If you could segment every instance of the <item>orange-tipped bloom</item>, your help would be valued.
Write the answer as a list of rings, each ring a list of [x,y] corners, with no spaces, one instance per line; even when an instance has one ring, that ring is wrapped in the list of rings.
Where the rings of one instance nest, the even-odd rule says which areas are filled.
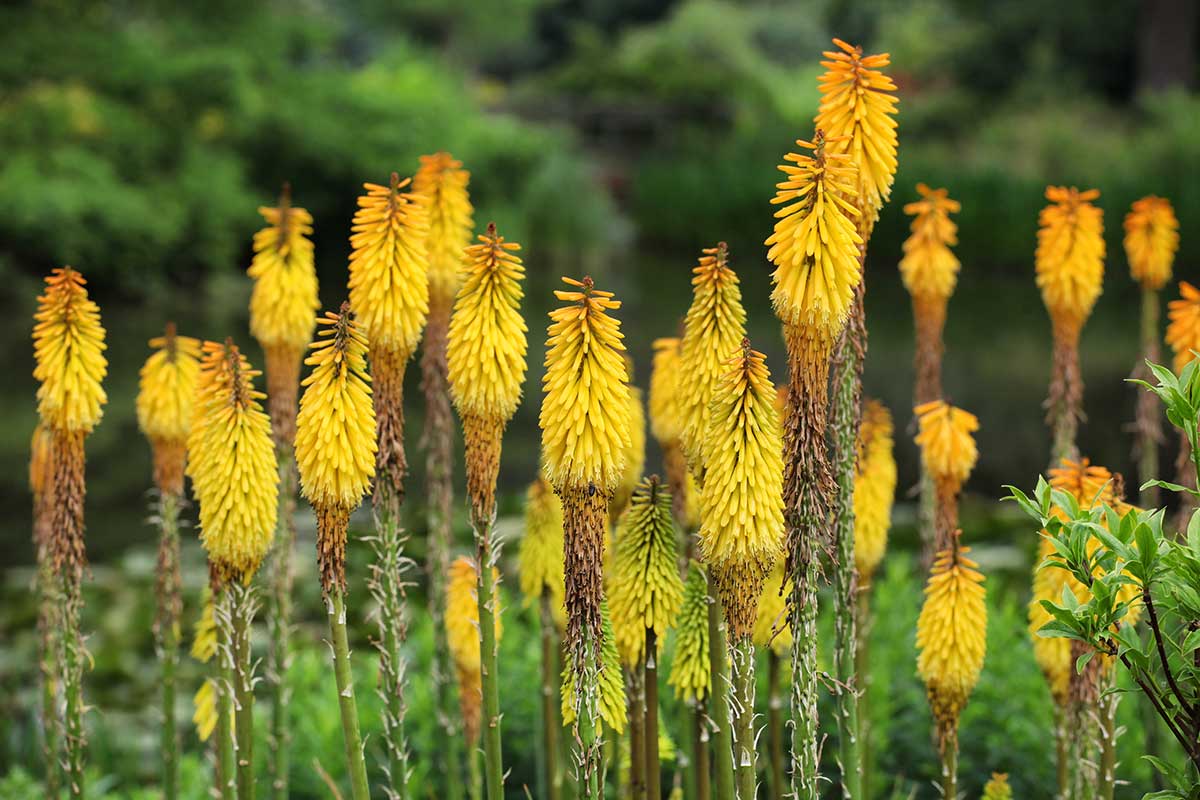
[[[830,138],[830,152],[848,153],[857,167],[857,197],[867,231],[872,227],[880,209],[889,198],[897,166],[897,135],[895,83],[878,68],[890,65],[889,54],[863,55],[862,49],[835,38],[832,43],[839,49],[823,52],[826,59],[820,63],[827,70],[820,79],[821,101],[814,125]]]
[[[318,523],[318,556],[323,588],[327,591],[344,585],[344,549],[349,516],[369,489],[375,473],[376,434],[370,382],[366,369],[367,340],[351,317],[348,304],[343,303],[340,313],[327,313],[320,321],[323,325],[305,363],[314,369],[303,383],[305,390],[300,402],[295,445],[296,460],[303,494],[316,511]]]
[[[1102,290],[1105,251],[1103,211],[1090,202],[1099,197],[1099,191],[1050,186],[1046,189],[1045,196],[1051,203],[1039,213],[1038,242],[1036,252],[1036,282],[1041,291],[1044,303],[1056,325],[1062,327],[1065,333],[1078,333],[1093,307]]]
[[[777,396],[762,354],[751,349],[747,339],[733,359],[726,362],[726,376],[713,397],[703,456],[706,471],[701,511],[700,550],[713,575],[735,640],[751,636],[764,580],[784,551],[782,432],[775,402]]]
[[[893,453],[893,425],[890,411],[878,401],[870,400],[865,403],[859,437],[859,447],[853,497],[855,520],[854,553],[860,583],[869,584],[884,555],[886,548],[897,478],[896,466]]]
[[[797,140],[800,149],[813,151],[813,156],[788,153],[784,159],[796,166],[784,164],[778,168],[788,177],[779,183],[772,204],[787,204],[775,212],[776,222],[774,232],[765,242],[769,247],[768,258],[774,263],[772,303],[777,315],[786,326],[801,328],[817,340],[831,346],[845,325],[861,275],[859,248],[863,241],[854,225],[860,213],[856,207],[855,167],[847,154],[834,152],[828,141],[819,130],[814,142]]]
[[[429,230],[427,243],[429,295],[431,306],[440,303],[448,305],[454,297],[460,284],[460,271],[464,265],[464,250],[470,243],[473,220],[473,211],[468,192],[470,173],[462,168],[462,162],[445,152],[420,156],[420,167],[413,179],[413,192],[423,197],[428,210]]]
[[[366,194],[358,198],[358,207],[353,220],[349,274],[350,303],[359,323],[367,332],[373,353],[378,350],[396,355],[401,364],[406,362],[418,344],[429,309],[429,280],[426,269],[427,256],[428,218],[425,206],[418,197],[402,190],[410,184],[408,178],[402,181],[393,173],[390,186],[365,183]]]
[[[590,277],[581,282],[566,278],[564,282],[578,290],[556,291],[555,296],[567,305],[551,311],[543,383],[544,397],[540,415],[544,472],[555,488],[587,489],[590,485],[608,493],[620,480],[631,439],[626,367],[620,322],[607,313],[620,307],[612,293],[594,289]]]
[[[83,276],[71,267],[55,268],[45,280],[46,288],[38,300],[33,337],[36,363],[33,374],[40,383],[37,393],[38,411],[43,422],[55,431],[89,434],[102,417],[102,407],[108,400],[101,383],[107,373],[105,334],[97,304],[88,297]]]
[[[935,482],[945,483],[956,493],[965,482],[977,462],[978,452],[973,435],[979,426],[978,418],[970,413],[939,400],[917,406],[913,411],[918,417],[919,431],[914,441],[921,447],[922,463]]]
[[[1124,220],[1124,245],[1132,277],[1146,290],[1158,290],[1170,279],[1174,258],[1179,246],[1179,224],[1170,202],[1166,199],[1151,195],[1135,201]]]
[[[199,363],[200,344],[196,339],[176,335],[174,324],[168,324],[165,335],[150,340],[149,345],[154,350],[141,369],[136,407],[139,428],[152,444],[154,463],[155,484],[161,491],[182,495],[187,438],[191,428]]]
[[[309,238],[313,231],[311,214],[303,208],[291,206],[286,189],[278,207],[261,207],[257,209],[268,225],[254,235],[253,246],[254,255],[247,274],[255,281],[250,300],[250,331],[265,350],[280,348],[301,354],[311,340],[315,326],[315,314],[319,306],[317,278],[314,265],[313,245]]]
[[[680,441],[694,475],[702,473],[701,452],[708,424],[709,406],[714,391],[728,370],[725,360],[738,348],[745,335],[746,312],[743,308],[738,276],[728,264],[728,249],[723,242],[718,247],[705,249],[697,267],[693,269],[693,299],[685,319],[678,374],[686,377],[687,391],[674,390],[681,420]]]
[[[1200,351],[1200,290],[1184,280],[1179,285],[1180,299],[1168,302],[1168,314],[1169,322],[1166,333],[1166,343],[1171,347],[1174,354],[1174,369],[1178,373],[1192,360],[1196,357],[1193,351]]]
[[[200,538],[219,577],[249,582],[270,549],[277,518],[278,471],[269,420],[259,401],[265,396],[253,387],[252,379],[258,375],[233,343],[205,342],[196,398],[195,415],[188,441],[189,462],[187,468],[199,506]]]
[[[987,617],[983,576],[977,569],[978,565],[965,556],[969,549],[954,542],[950,549],[938,553],[925,590],[926,598],[917,623],[918,673],[926,685],[930,705],[943,741],[955,733],[959,716],[978,681],[985,657]]]
[[[907,290],[914,298],[945,301],[952,296],[961,264],[950,248],[957,244],[957,227],[949,215],[961,211],[960,203],[949,198],[946,188],[933,189],[920,182],[916,188],[922,199],[904,205],[904,213],[914,217],[910,226],[911,234],[903,245],[904,256],[899,264],[902,280]]]
[[[526,495],[525,530],[520,543],[518,557],[518,569],[520,577],[520,587],[527,605],[537,604],[544,593],[548,593],[552,612],[560,629],[565,621],[564,597],[565,593],[563,554],[563,512],[560,500],[540,475],[530,486]]]
[[[520,244],[505,241],[496,231],[495,224],[489,224],[486,235],[478,236],[479,243],[466,249],[468,264],[463,273],[464,281],[458,292],[449,329],[448,368],[451,396],[461,416],[477,418],[500,427],[511,418],[519,403],[526,370],[526,324],[520,313],[524,267],[516,252],[520,250]]]
[[[454,662],[459,683],[459,697],[467,742],[472,745],[478,740],[482,699],[481,694],[481,650],[479,632],[478,584],[479,580],[478,568],[473,560],[461,555],[450,564],[447,577],[445,622],[448,648]],[[503,633],[498,604],[496,604],[495,636],[498,643]]]

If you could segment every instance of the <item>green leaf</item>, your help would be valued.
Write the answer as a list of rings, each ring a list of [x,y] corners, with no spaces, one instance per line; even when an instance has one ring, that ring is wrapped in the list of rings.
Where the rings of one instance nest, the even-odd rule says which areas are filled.
[[[1095,654],[1095,651],[1089,649],[1083,653],[1076,659],[1075,666],[1077,674],[1081,674],[1085,666],[1091,661]]]

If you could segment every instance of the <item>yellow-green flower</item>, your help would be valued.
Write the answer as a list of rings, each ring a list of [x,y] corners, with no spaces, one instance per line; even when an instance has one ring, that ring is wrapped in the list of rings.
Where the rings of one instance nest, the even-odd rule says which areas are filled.
[[[542,593],[548,591],[555,620],[561,629],[565,621],[563,555],[563,511],[560,501],[544,478],[539,476],[530,486],[526,495],[525,518],[525,531],[520,543],[518,555],[518,569],[520,577],[520,587],[527,605],[539,603]]]
[[[667,683],[675,688],[676,697],[688,700],[704,700],[710,691],[711,681],[708,628],[708,600],[706,575],[698,562],[692,560],[684,587],[684,596],[678,618],[674,654]]]
[[[1012,800],[1013,796],[1011,787],[1008,782],[1008,775],[1001,773],[993,773],[990,779],[984,788],[982,800]]]
[[[624,679],[607,602],[601,602],[601,640],[598,679],[598,707],[600,718],[618,736],[623,734],[627,719]],[[573,704],[575,673],[569,662],[564,667],[562,674],[561,705],[564,726],[571,726],[576,720],[576,711]]]

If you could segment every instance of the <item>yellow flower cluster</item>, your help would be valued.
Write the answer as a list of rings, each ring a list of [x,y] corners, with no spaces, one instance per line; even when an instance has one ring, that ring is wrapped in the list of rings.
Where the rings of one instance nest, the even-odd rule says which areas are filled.
[[[917,629],[918,673],[926,685],[932,712],[943,735],[954,732],[958,718],[977,682],[983,665],[986,648],[987,613],[982,575],[973,561],[966,557],[969,548],[961,547],[955,541],[951,548],[938,554],[925,590],[926,598],[919,616]]]
[[[674,655],[667,683],[675,688],[675,696],[687,700],[702,700],[708,695],[711,685],[711,679],[709,655],[707,582],[703,569],[697,561],[691,561],[684,587],[684,595],[678,618]]]
[[[563,547],[563,512],[560,500],[545,480],[539,476],[530,486],[526,495],[525,518],[525,531],[520,543],[518,555],[518,569],[520,577],[520,587],[527,605],[538,603],[544,591],[548,591],[552,610],[560,629],[565,622],[565,593]]]
[[[890,411],[876,399],[865,402],[859,436],[859,447],[853,497],[855,520],[854,551],[856,567],[861,584],[869,584],[884,555],[886,548],[897,479],[897,471],[893,453],[893,425]]]
[[[628,505],[632,495],[642,477],[645,461],[646,435],[646,418],[642,391],[631,383],[626,385],[629,414],[629,430],[630,434],[625,451],[624,466],[610,505],[610,517],[615,525],[619,516]],[[627,369],[631,379],[633,372],[632,364],[627,362]]]
[[[985,786],[983,791],[982,800],[1012,800],[1013,796],[1011,787],[1008,782],[1008,778],[1007,774],[1001,773],[993,773],[989,781]]]
[[[709,406],[713,393],[728,369],[724,362],[739,346],[745,335],[746,312],[743,308],[738,276],[728,264],[728,249],[722,242],[718,247],[705,249],[697,267],[693,268],[693,298],[685,319],[678,374],[687,377],[688,391],[675,391],[675,401],[681,421],[680,441],[693,473],[699,475],[703,470],[701,453],[708,424]]]
[[[418,196],[401,190],[408,186],[409,179],[401,180],[393,173],[390,186],[365,183],[366,194],[358,198],[358,208],[353,219],[349,273],[349,292],[352,309],[370,339],[371,348],[398,355],[402,364],[412,355],[420,339],[429,308],[429,280],[426,269],[427,256],[428,218],[425,205]]]
[[[291,206],[286,190],[278,207],[261,207],[257,209],[268,225],[253,237],[253,258],[247,273],[254,281],[250,302],[250,331],[265,349],[283,348],[298,354],[303,352],[313,336],[315,314],[319,307],[318,283],[314,265],[313,245],[308,237],[312,235],[312,217],[306,209]]]
[[[302,493],[318,511],[333,510],[348,513],[356,507],[368,490],[375,471],[376,435],[370,381],[366,368],[367,339],[350,316],[348,306],[344,303],[340,313],[327,312],[320,320],[322,327],[305,363],[314,369],[303,382],[305,390],[300,402],[295,448]]]
[[[263,394],[254,389],[252,379],[258,375],[233,343],[205,342],[194,410],[195,414],[188,442],[189,461],[187,469],[199,507],[201,541],[222,578],[249,581],[270,549],[277,517],[278,472],[269,419],[260,404]]]
[[[460,271],[464,263],[464,249],[469,245],[473,226],[473,211],[468,192],[470,173],[462,168],[462,162],[445,152],[420,156],[420,166],[413,179],[413,192],[423,197],[428,210],[429,229],[427,242],[429,294],[431,305],[448,304],[454,297],[460,282]]]
[[[612,293],[594,289],[590,277],[580,281],[564,278],[564,282],[578,290],[555,291],[556,298],[567,305],[551,311],[543,383],[544,397],[539,420],[542,431],[542,454],[545,474],[555,488],[587,489],[591,485],[602,491],[611,491],[620,479],[631,437],[624,344],[619,321],[607,313],[620,307]]]
[[[486,234],[478,237],[479,243],[466,249],[467,265],[463,273],[465,279],[458,291],[449,328],[448,353],[448,372],[451,395],[460,415],[503,424],[512,417],[519,403],[526,370],[526,324],[520,313],[520,302],[523,295],[520,283],[524,276],[522,261],[515,253],[521,245],[505,241],[491,222]]]
[[[618,650],[625,664],[632,666],[641,662],[645,655],[647,629],[653,630],[660,652],[668,628],[673,625],[683,599],[683,585],[678,568],[677,532],[672,517],[670,492],[654,477],[642,481],[634,492],[629,507],[622,517],[616,537],[615,553],[608,583],[608,598]]]
[[[1132,277],[1148,290],[1159,290],[1171,276],[1174,258],[1179,246],[1179,224],[1170,202],[1166,199],[1151,195],[1135,201],[1124,220],[1124,246]]]
[[[1099,197],[1099,191],[1050,186],[1046,189],[1045,196],[1051,203],[1039,213],[1038,242],[1035,257],[1036,281],[1052,319],[1068,331],[1078,332],[1089,315],[1102,290],[1105,250],[1103,212],[1090,202]]]
[[[970,413],[939,400],[923,404],[913,408],[918,418],[919,431],[914,441],[920,446],[923,465],[934,481],[945,484],[956,493],[964,483],[977,462],[978,452],[973,435],[979,426],[978,418]]]
[[[779,183],[772,204],[787,204],[775,212],[776,222],[773,233],[764,243],[770,246],[767,258],[774,263],[772,303],[777,315],[785,325],[805,330],[822,342],[832,343],[843,328],[862,276],[858,250],[863,241],[854,225],[860,211],[856,208],[855,167],[848,154],[835,152],[819,130],[814,142],[797,140],[798,147],[814,152],[812,156],[793,153],[785,155],[784,160],[793,163],[778,166],[787,177]]]
[[[656,440],[664,447],[678,444],[683,432],[683,393],[680,389],[680,380],[682,372],[682,339],[677,337],[657,338],[652,345],[654,351],[648,396],[650,429]]]
[[[89,433],[100,420],[107,397],[101,383],[107,372],[105,335],[97,304],[88,297],[83,276],[71,267],[55,268],[45,280],[46,288],[38,300],[33,337],[36,364],[32,376],[41,383],[37,391],[38,411],[43,422],[52,429],[60,431]]]
[[[700,549],[717,583],[734,639],[750,636],[763,583],[784,549],[782,432],[776,406],[776,392],[762,353],[752,350],[747,339],[734,358],[726,362],[727,374],[713,397],[702,457],[706,468],[701,510]]]
[[[598,707],[600,719],[618,736],[623,734],[627,720],[624,679],[607,602],[601,601],[601,631],[602,635],[597,686],[598,690]],[[561,705],[564,726],[571,726],[576,720],[575,673],[568,658],[562,672]]]
[[[148,345],[154,350],[140,370],[139,391],[136,401],[137,419],[141,432],[152,441],[185,442],[191,427],[197,375],[199,371],[200,343],[194,338],[176,335],[174,325],[169,323],[164,336],[151,339]]]
[[[814,126],[825,133],[830,143],[830,152],[847,153],[857,167],[857,195],[863,222],[868,232],[878,217],[879,208],[889,199],[897,165],[898,139],[897,135],[895,83],[878,68],[890,65],[889,54],[863,55],[862,49],[835,38],[833,42],[838,50],[824,51],[825,60],[820,63],[827,70],[819,80],[821,100]]]
[[[1171,347],[1174,354],[1174,370],[1178,373],[1191,361],[1195,358],[1193,351],[1200,351],[1200,290],[1184,280],[1179,283],[1180,299],[1168,302],[1168,316],[1169,322],[1166,333],[1166,343]]]
[[[754,645],[761,648],[770,648],[778,657],[789,653],[792,643],[792,638],[788,615],[787,603],[791,593],[791,581],[785,581],[784,562],[780,560],[765,581],[759,602],[756,620],[752,635]]]
[[[914,217],[910,227],[911,233],[903,245],[904,255],[899,264],[902,280],[908,292],[915,298],[944,301],[952,295],[961,264],[951,249],[957,242],[957,227],[949,215],[961,211],[960,203],[949,198],[946,188],[933,189],[920,182],[916,188],[922,199],[906,204],[903,208],[904,213]]]

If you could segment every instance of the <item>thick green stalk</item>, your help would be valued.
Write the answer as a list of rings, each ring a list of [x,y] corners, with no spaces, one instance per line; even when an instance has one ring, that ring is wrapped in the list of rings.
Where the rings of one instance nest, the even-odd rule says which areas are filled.
[[[1107,695],[1102,694],[1099,702],[1101,748],[1098,797],[1102,800],[1113,800],[1116,780],[1115,771],[1117,763],[1116,752],[1118,729],[1116,718],[1120,694],[1110,691]],[[1112,688],[1115,680],[1115,669],[1109,668],[1106,675],[1101,680],[1101,693]]]
[[[936,507],[937,503],[936,490],[932,477],[921,462],[919,469],[919,487],[918,526],[921,544],[921,568],[923,573],[927,573],[932,565],[936,554]]]
[[[234,688],[233,648],[226,590],[222,589],[214,599],[214,612],[219,640],[218,650],[219,672],[217,683],[218,711],[217,734],[217,765],[216,772],[217,794],[223,800],[236,800],[236,756],[234,722]]]
[[[640,662],[632,668],[626,670],[626,688],[629,725],[629,744],[630,756],[628,773],[629,783],[629,795],[632,800],[645,800],[647,787],[646,777],[647,739],[646,717],[645,678],[644,662]]]
[[[496,620],[498,600],[496,593],[495,559],[493,550],[494,534],[494,511],[490,519],[474,519],[479,572],[478,595],[478,608],[481,645],[481,681],[483,708],[482,736],[485,762],[485,782],[488,800],[502,800],[504,775],[502,760],[501,718],[499,696],[498,640],[496,634]]]
[[[775,798],[783,798],[787,791],[784,775],[784,740],[783,701],[779,693],[782,668],[782,658],[772,649],[768,648],[768,715],[769,781],[770,797]]]
[[[480,753],[477,748],[472,746],[467,749],[469,791],[471,800],[482,800],[483,796],[483,781],[482,772],[480,768]]]
[[[46,793],[51,799],[59,796],[62,777],[60,758],[61,727],[58,712],[58,688],[60,684],[59,639],[61,632],[55,615],[58,605],[56,581],[43,547],[39,546],[37,556],[38,631],[39,635],[39,663],[41,675],[41,716]]]
[[[834,377],[831,421],[833,467],[837,485],[834,530],[835,558],[833,584],[835,627],[834,663],[839,753],[842,771],[842,795],[847,800],[860,800],[862,781],[856,665],[857,637],[855,619],[855,599],[857,583],[854,555],[855,518],[853,500],[857,469],[858,438],[861,419],[861,373],[865,331],[862,322],[862,306],[859,303],[842,339]]]
[[[181,638],[180,622],[181,608],[181,586],[178,525],[179,498],[170,491],[160,494],[158,517],[160,528],[160,540],[157,569],[157,616],[154,629],[161,670],[162,722],[160,743],[163,761],[163,800],[176,800],[179,787],[179,736],[175,715],[176,676]]]
[[[1056,800],[1069,800],[1071,789],[1070,757],[1070,738],[1066,729],[1067,712],[1062,707],[1055,704],[1055,728],[1056,778]]]
[[[872,777],[871,719],[869,709],[870,692],[872,684],[870,669],[869,651],[871,618],[870,613],[870,585],[859,586],[856,604],[856,633],[858,640],[856,652],[856,671],[859,681],[859,721],[860,755],[862,766],[861,799],[865,800],[871,795]]]
[[[646,732],[646,764],[647,800],[660,800],[662,794],[661,785],[662,781],[659,748],[659,702],[657,660],[657,638],[653,629],[647,629],[646,642],[645,678]]]
[[[709,570],[708,579],[709,604],[708,609],[710,667],[712,686],[711,718],[713,723],[713,748],[714,780],[717,800],[733,800],[735,795],[732,727],[728,700],[731,684],[724,612],[718,597],[712,575]]]
[[[254,770],[253,686],[254,682],[250,635],[255,603],[252,588],[233,580],[225,590],[230,602],[230,614],[232,622],[232,639],[236,772],[237,800],[254,800],[256,789]]]
[[[792,733],[791,780],[792,793],[796,800],[815,800],[819,797],[817,756],[819,733],[818,727],[816,642],[817,638],[817,603],[816,588],[819,577],[819,567],[813,552],[806,561],[797,566],[795,596],[790,607],[790,624],[793,632],[791,701],[793,721]]]
[[[946,800],[957,800],[958,796],[957,789],[958,749],[957,733],[951,733],[942,744],[942,797]]]
[[[540,610],[542,726],[543,739],[544,791],[546,800],[562,800],[562,772],[559,767],[558,745],[560,732],[558,687],[559,681],[558,648],[550,590],[544,586],[539,605]]]
[[[404,554],[405,537],[399,526],[397,505],[386,500],[376,505],[376,534],[372,541],[375,557],[371,566],[370,589],[378,606],[379,648],[380,652],[378,693],[382,701],[383,739],[388,761],[386,768],[389,792],[400,800],[409,800],[408,750],[404,727],[406,708],[404,695],[407,665],[402,652],[402,645],[406,637],[406,622],[404,601],[403,574],[410,563]]]
[[[369,800],[370,796],[355,697],[348,641],[344,595],[341,589],[335,587],[326,599],[326,607],[329,620],[335,672],[347,765],[354,800]]]
[[[730,689],[729,702],[733,721],[737,797],[741,800],[755,800],[757,791],[756,774],[756,747],[754,725],[755,677],[754,649],[751,639],[748,636],[730,647],[732,683]]]
[[[61,658],[62,682],[65,699],[64,735],[65,769],[68,790],[70,798],[83,798],[85,794],[84,767],[86,740],[83,724],[83,711],[82,686],[84,653],[80,625],[80,613],[82,604],[81,589],[78,575],[73,576],[68,569],[61,578],[59,620],[62,626],[60,644],[62,651]]]
[[[271,793],[274,800],[287,800],[290,763],[290,729],[288,715],[290,693],[287,677],[291,662],[290,642],[293,581],[292,557],[295,537],[296,477],[294,455],[289,447],[279,447],[277,451],[280,480],[278,521],[269,574],[268,606],[266,616],[269,643],[266,664],[266,677],[271,696],[271,714],[267,741]]]
[[[599,729],[600,721],[598,702],[599,685],[598,662],[600,643],[597,639],[598,631],[586,630],[582,633],[585,637],[581,654],[574,657],[574,702],[576,714],[575,730],[576,750],[575,757],[580,797],[584,800],[600,800],[603,796],[603,767],[602,740]]]
[[[695,759],[695,769],[696,791],[694,796],[699,800],[711,800],[711,778],[710,735],[707,723],[707,713],[705,700],[696,701],[691,709],[693,740]]]

